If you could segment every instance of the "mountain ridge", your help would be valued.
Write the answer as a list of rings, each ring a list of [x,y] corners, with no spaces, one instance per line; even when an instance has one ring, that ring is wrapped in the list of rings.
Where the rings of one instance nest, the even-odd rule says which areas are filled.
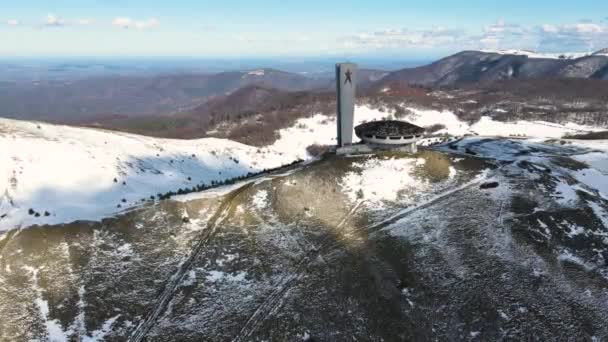
[[[483,83],[516,78],[588,78],[608,80],[608,56],[598,55],[590,55],[572,59],[531,58],[526,55],[514,54],[503,54],[495,52],[488,52],[468,50],[446,57],[427,65],[414,68],[407,68],[392,72],[374,84],[372,88],[378,91],[384,88],[390,83],[396,83],[402,85],[415,85],[435,87],[451,87],[479,82]]]

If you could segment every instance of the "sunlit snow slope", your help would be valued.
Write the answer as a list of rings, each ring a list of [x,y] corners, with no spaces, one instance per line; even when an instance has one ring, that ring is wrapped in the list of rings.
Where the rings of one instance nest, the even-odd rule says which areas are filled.
[[[5,119],[0,119],[0,231],[40,224],[54,224],[82,220],[96,220],[113,215],[160,194],[201,186],[285,165],[300,159],[310,159],[306,149],[311,144],[335,145],[336,125],[335,118],[319,115],[298,120],[292,127],[280,131],[280,137],[272,146],[257,148],[222,139],[170,140],[85,128],[79,128]],[[524,121],[501,123],[484,116],[477,124],[469,125],[450,112],[410,109],[411,114],[402,119],[424,127],[442,123],[446,128],[438,132],[459,136],[470,134],[501,136],[522,135],[539,138],[557,138],[569,133],[583,132],[594,129],[568,124],[564,125]],[[360,105],[356,110],[355,123],[390,118],[391,114]]]
[[[205,185],[285,165],[297,160],[309,158],[305,148],[312,144],[333,144],[335,140],[335,120],[320,115],[301,120],[294,127],[281,131],[281,137],[273,146],[258,148],[223,139],[170,140],[85,128],[79,128],[5,119],[0,119],[0,231],[40,224],[54,224],[79,220],[97,220],[117,213],[159,194]],[[385,114],[376,111],[362,109],[357,121],[381,119]]]
[[[0,227],[0,231],[34,224],[66,222],[81,219],[99,219],[115,213],[160,193],[195,187],[200,185],[257,172],[286,164],[294,160],[293,156],[283,155],[267,149],[259,149],[227,140],[205,139],[186,141],[159,139],[112,132],[0,119]]]

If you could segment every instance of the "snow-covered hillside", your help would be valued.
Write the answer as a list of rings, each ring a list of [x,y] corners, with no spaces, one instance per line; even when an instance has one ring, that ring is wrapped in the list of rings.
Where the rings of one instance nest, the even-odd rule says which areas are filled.
[[[453,113],[449,111],[422,110],[409,108],[411,113],[402,119],[423,127],[428,127],[437,124],[442,124],[445,128],[435,133],[440,134],[444,133],[456,136],[460,136],[468,134],[485,136],[506,137],[551,138],[560,138],[572,134],[584,133],[605,130],[605,128],[578,125],[573,123],[564,123],[560,124],[542,121],[533,121],[521,120],[510,122],[497,121],[487,116],[481,117],[480,120],[471,125],[466,122],[462,121]]]
[[[590,52],[574,52],[552,53],[542,53],[531,51],[526,50],[510,49],[504,50],[482,50],[482,52],[491,53],[495,53],[505,55],[523,55],[529,58],[540,59],[575,59],[591,55],[594,53]],[[593,54],[596,55],[601,55],[599,54]]]
[[[547,341],[580,334],[583,325],[589,338],[607,336],[608,298],[608,225],[607,176],[572,159],[587,158],[588,151],[556,143],[536,143],[528,140],[467,137],[422,150],[418,155],[384,154],[343,158],[329,157],[303,167],[227,187],[234,191],[193,193],[187,202],[169,201],[159,205],[144,205],[138,210],[98,223],[55,226],[51,229],[31,229],[0,235],[0,341],[190,340],[195,341],[304,340],[303,335],[322,340],[327,336],[327,321],[336,322],[330,335],[358,339],[388,340],[413,327],[418,330],[410,338],[431,336],[429,326],[436,325],[435,339],[448,340],[453,336],[477,336],[476,340],[526,340],[528,330],[511,328],[524,325],[539,327],[533,332]],[[358,318],[356,327],[343,317],[345,311]]]
[[[267,149],[258,149],[227,140],[205,139],[190,141],[168,140],[97,130],[1,119],[0,126],[0,231],[35,224],[52,224],[81,219],[99,219],[115,213],[160,193],[195,187],[200,185],[257,172],[286,164],[294,160],[293,156],[282,155]]]
[[[520,120],[512,122],[503,122],[494,120],[490,117],[484,116],[477,122],[471,125],[459,119],[453,112],[447,111],[428,110],[413,108],[408,108],[409,114],[403,117],[394,117],[391,113],[385,112],[365,106],[357,106],[355,116],[355,125],[365,122],[389,118],[407,121],[422,127],[428,127],[440,124],[445,127],[434,134],[448,134],[454,136],[475,135],[499,137],[552,138],[561,138],[568,135],[604,130],[607,128],[584,126],[572,123],[566,123],[560,124],[542,121],[532,121]],[[312,144],[325,145],[333,145],[336,141],[336,120],[320,114],[312,117],[298,120],[293,127],[279,131],[281,138],[272,146],[271,150],[291,155],[300,159],[307,159],[306,147]]]
[[[309,145],[335,145],[336,126],[335,118],[319,115],[299,120],[291,127],[280,131],[280,137],[272,146],[257,148],[222,139],[170,140],[85,128],[77,128],[32,122],[0,119],[0,231],[38,224],[54,224],[82,220],[97,220],[117,213],[164,193],[206,185],[285,165],[300,159],[311,159],[306,150]],[[497,122],[486,116],[471,126],[450,112],[410,109],[410,114],[401,119],[426,127],[440,123],[446,127],[438,132],[459,136],[470,134],[498,136],[521,136],[537,138],[560,138],[565,134],[591,131],[597,128],[568,124],[560,125],[551,123],[521,121],[510,123]],[[390,117],[389,113],[365,106],[356,107],[356,124]]]
[[[87,128],[80,128],[6,119],[0,119],[0,231],[40,224],[55,224],[80,220],[98,220],[125,210],[160,194],[206,185],[286,165],[301,159],[310,159],[305,147],[314,144],[335,144],[335,120],[320,115],[301,120],[293,127],[281,131],[281,137],[274,145],[263,148],[252,147],[229,140],[212,138],[193,140],[181,140],[161,139]],[[359,110],[358,121],[382,119],[386,114],[364,108]]]

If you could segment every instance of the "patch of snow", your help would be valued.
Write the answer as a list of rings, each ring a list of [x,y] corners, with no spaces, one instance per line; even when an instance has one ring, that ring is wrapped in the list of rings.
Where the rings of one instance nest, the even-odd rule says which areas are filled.
[[[214,282],[218,281],[224,277],[225,273],[220,271],[210,271],[206,278],[208,282]]]
[[[78,290],[78,296],[79,300],[77,304],[78,314],[73,324],[74,330],[81,336],[86,335],[86,331],[85,314],[86,304],[84,299],[86,292],[84,285],[81,285]]]
[[[568,228],[568,230],[565,234],[571,238],[577,237],[575,236],[579,235],[583,235],[587,233],[586,232],[585,228],[574,223],[566,222],[568,221],[563,221],[561,226],[564,226]]]
[[[236,259],[238,256],[238,254],[226,254],[221,258],[216,260],[217,265],[221,267],[222,267],[226,264],[224,263],[229,263]]]
[[[27,266],[23,266],[24,270],[30,274],[33,289],[36,294],[36,298],[34,299],[34,303],[38,309],[40,317],[44,324],[46,331],[46,337],[49,341],[58,342],[68,341],[71,331],[64,331],[59,320],[49,318],[50,309],[47,301],[43,299],[43,289],[38,284],[38,275],[39,269]]]
[[[187,194],[185,195],[178,195],[171,198],[174,201],[182,202],[186,202],[199,199],[211,198],[215,198],[224,195],[244,186],[248,184],[257,184],[279,177],[284,177],[294,173],[298,169],[292,169],[284,172],[278,173],[271,175],[266,175],[248,179],[232,184],[209,189],[201,192]]]
[[[100,330],[94,330],[90,336],[82,336],[80,341],[87,342],[97,342],[104,341],[107,335],[112,331],[112,327],[116,321],[121,315],[117,315],[105,321]]]
[[[403,288],[401,292],[402,294],[405,298],[411,308],[415,308],[415,304],[410,298],[412,294],[412,291],[408,288]]]
[[[533,268],[532,275],[533,276],[537,278],[542,276],[545,275],[545,272],[537,268]]]
[[[296,184],[295,180],[291,179],[287,179],[282,183],[286,186],[291,187],[296,185],[297,183]]]
[[[558,256],[558,260],[564,262],[569,262],[578,265],[582,267],[587,271],[592,271],[596,269],[596,267],[587,263],[581,258],[573,254],[569,251],[565,250]]]
[[[452,166],[450,166],[449,169],[449,179],[451,180],[455,178],[458,173],[456,169]]]
[[[600,127],[586,126],[570,123],[559,124],[541,121],[531,121],[521,120],[513,122],[506,122],[496,121],[487,116],[481,117],[479,121],[472,125],[460,120],[452,111],[444,111],[428,110],[413,108],[406,108],[412,113],[402,118],[406,121],[422,127],[428,127],[437,124],[445,125],[446,128],[436,132],[436,134],[442,134],[446,133],[455,136],[461,136],[474,133],[484,136],[495,136],[508,137],[516,135],[529,137],[548,138],[561,138],[565,135],[570,134],[584,133],[603,130],[606,130]],[[507,112],[503,109],[496,109],[495,112]],[[606,143],[606,149],[608,149],[608,143]]]
[[[399,158],[384,159],[370,158],[363,162],[359,163],[353,163],[354,167],[360,169],[359,171],[352,171],[345,174],[340,183],[344,191],[352,202],[356,202],[362,199],[369,205],[381,209],[385,202],[394,202],[399,198],[403,202],[408,202],[407,194],[421,191],[429,187],[428,182],[419,180],[414,175],[414,171],[417,164],[417,159]]]
[[[290,155],[297,159],[307,160],[313,158],[306,151],[307,147],[314,144],[321,145],[336,145],[336,118],[318,114],[311,117],[297,120],[294,125],[288,128],[279,130],[279,134],[280,138],[272,145],[268,147],[271,150],[283,155]],[[366,106],[356,106],[355,111],[354,126],[370,121],[383,120],[388,114]],[[356,140],[356,136],[353,128],[353,136]]]
[[[488,136],[498,136],[507,137],[516,135],[520,136],[542,138],[560,138],[567,134],[586,132],[593,130],[593,127],[586,127],[569,124],[562,125],[540,121],[527,121],[521,120],[514,122],[506,122],[496,121],[489,117],[485,116],[471,126],[471,130],[481,135]]]
[[[608,228],[608,211],[603,207],[596,203],[591,201],[586,201],[589,206],[593,211],[595,215],[602,223],[604,227]]]
[[[549,230],[549,226],[545,223],[539,219],[537,219],[538,224],[539,222],[540,227],[544,229],[545,236],[549,239],[551,236],[551,231]],[[535,271],[536,273],[536,270]]]
[[[264,69],[260,69],[258,70],[253,70],[247,73],[247,75],[256,76],[263,76],[265,75],[265,71]]]
[[[555,189],[556,195],[556,201],[562,205],[572,205],[576,203],[579,199],[574,187],[568,184],[564,181],[560,181],[557,185]]]
[[[588,187],[597,190],[603,198],[608,200],[608,175],[605,175],[595,169],[583,169],[571,173],[577,181],[584,184]]]
[[[424,110],[412,108],[407,108],[413,113],[403,118],[407,121],[421,127],[426,127],[438,124],[443,124],[446,128],[437,132],[437,134],[448,133],[457,136],[461,136],[469,133],[469,125],[465,122],[461,121],[453,112],[449,111]]]
[[[526,56],[533,59],[574,59],[583,57],[591,55],[593,53],[585,52],[575,52],[553,53],[542,53],[531,51],[514,49],[498,50],[489,50],[485,49],[481,52],[490,53],[494,53],[504,55],[515,55]]]
[[[124,243],[126,244],[122,245],[119,247],[117,249],[118,254],[123,257],[132,256],[134,253],[132,247],[133,246],[129,243]]]
[[[261,210],[268,206],[268,198],[269,196],[268,191],[264,190],[259,190],[253,197],[252,203],[254,207],[255,207],[259,210]]]
[[[574,156],[573,159],[585,163],[595,169],[603,173],[604,174],[608,175],[608,154],[605,152],[592,152],[590,153]]]
[[[592,149],[604,152],[608,152],[608,140],[567,140],[567,142],[575,146],[585,148]],[[604,130],[606,129],[601,129]]]
[[[228,274],[224,272],[220,271],[216,271],[214,269],[213,271],[209,271],[207,276],[206,279],[208,282],[218,282],[224,280],[230,282],[242,282],[246,280],[246,277],[247,273],[242,271],[235,274]]]
[[[187,274],[187,278],[184,279],[181,284],[183,286],[192,286],[196,281],[196,271],[194,270],[190,270]]]

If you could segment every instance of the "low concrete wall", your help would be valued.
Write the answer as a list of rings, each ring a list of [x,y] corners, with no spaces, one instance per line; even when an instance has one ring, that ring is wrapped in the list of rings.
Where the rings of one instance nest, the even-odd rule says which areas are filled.
[[[366,136],[362,138],[363,141],[370,144],[383,145],[403,145],[410,144],[418,142],[421,138],[422,137],[416,137],[409,139],[389,139],[391,138],[382,139],[375,136],[370,137]]]
[[[335,151],[337,155],[362,154],[373,153],[376,151],[388,150],[397,151],[408,153],[417,153],[417,145],[414,141],[413,143],[396,145],[378,144],[360,144],[350,145],[342,147],[338,147]]]

